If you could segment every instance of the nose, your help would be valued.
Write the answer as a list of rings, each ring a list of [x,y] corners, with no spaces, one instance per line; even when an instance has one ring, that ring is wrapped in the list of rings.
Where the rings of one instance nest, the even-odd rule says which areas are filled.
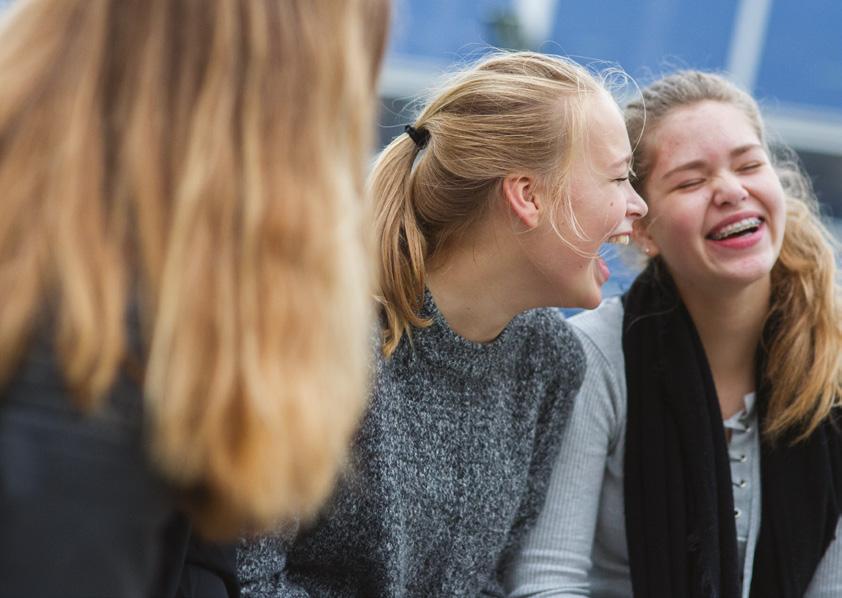
[[[748,195],[740,180],[734,175],[730,173],[723,173],[715,177],[714,181],[713,196],[713,200],[717,205],[736,204],[746,199]]]
[[[630,195],[627,199],[627,205],[626,214],[629,219],[636,220],[642,218],[648,213],[648,206],[633,188]]]

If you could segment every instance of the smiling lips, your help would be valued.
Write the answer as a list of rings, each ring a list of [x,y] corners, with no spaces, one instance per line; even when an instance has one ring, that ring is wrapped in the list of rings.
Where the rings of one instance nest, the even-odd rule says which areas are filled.
[[[717,247],[732,250],[740,250],[750,248],[761,240],[765,226],[764,218],[757,216],[747,216],[742,218],[730,219],[712,230],[705,238]]]
[[[608,238],[605,242],[608,243],[623,245],[628,245],[630,241],[630,233],[618,233]],[[602,279],[600,284],[604,284],[610,276],[610,271],[604,258],[600,257],[596,259],[598,268],[598,269]]]
[[[724,225],[717,228],[708,234],[707,238],[711,240],[717,241],[742,235],[749,234],[757,231],[764,222],[761,218],[754,216],[750,216]]]
[[[606,282],[610,276],[610,270],[605,262],[604,258],[600,257],[596,259],[599,272],[602,278],[600,285]]]

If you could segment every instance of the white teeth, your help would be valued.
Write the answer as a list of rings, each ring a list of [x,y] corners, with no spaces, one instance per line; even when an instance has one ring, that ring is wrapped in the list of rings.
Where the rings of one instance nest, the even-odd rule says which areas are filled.
[[[616,235],[609,238],[607,242],[611,243],[624,245],[628,245],[630,240],[630,235],[626,234],[622,234],[620,235]]]
[[[759,227],[762,222],[762,220],[756,217],[749,217],[733,223],[721,229],[710,237],[713,239],[719,240],[736,233],[752,228]]]

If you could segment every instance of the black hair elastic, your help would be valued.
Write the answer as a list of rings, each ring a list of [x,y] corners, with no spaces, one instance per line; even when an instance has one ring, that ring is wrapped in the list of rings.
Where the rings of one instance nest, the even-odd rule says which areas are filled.
[[[426,129],[422,127],[417,129],[411,125],[405,125],[404,130],[414,142],[419,150],[425,148],[430,138],[430,132]]]

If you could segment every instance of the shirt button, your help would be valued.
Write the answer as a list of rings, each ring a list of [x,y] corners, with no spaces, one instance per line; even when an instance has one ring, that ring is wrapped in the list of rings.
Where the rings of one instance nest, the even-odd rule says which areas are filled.
[[[740,509],[735,509],[734,511],[734,515],[735,519],[739,519],[741,517],[742,513]]]
[[[747,485],[747,481],[743,479],[741,479],[736,485],[741,489],[746,487]]]
[[[743,463],[747,462],[747,455],[745,454],[741,454],[738,459],[739,463]]]

